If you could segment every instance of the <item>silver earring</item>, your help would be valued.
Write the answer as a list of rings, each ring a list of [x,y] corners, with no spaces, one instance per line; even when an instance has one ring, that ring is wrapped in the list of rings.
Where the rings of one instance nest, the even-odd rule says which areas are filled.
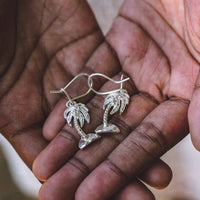
[[[66,120],[69,126],[72,126],[72,118],[74,126],[81,138],[78,145],[80,149],[83,149],[91,143],[100,138],[100,137],[98,134],[94,133],[86,134],[82,129],[86,120],[87,123],[90,123],[90,118],[89,111],[85,104],[81,103],[76,103],[78,102],[74,101],[85,96],[92,90],[89,86],[89,88],[87,92],[79,96],[72,99],[71,98],[66,91],[66,90],[75,80],[81,76],[85,76],[89,77],[89,75],[85,73],[81,73],[76,76],[63,88],[57,91],[49,91],[52,93],[64,93],[68,99],[67,103],[66,104],[67,109],[64,112],[64,117]],[[91,80],[90,81],[90,85],[92,85],[93,84]]]
[[[103,118],[103,124],[97,127],[95,131],[97,134],[108,133],[118,133],[121,131],[120,130],[116,125],[109,123],[108,122],[108,117],[109,113],[112,115],[119,111],[120,111],[120,116],[124,111],[129,102],[129,98],[130,98],[126,90],[124,89],[123,88],[123,82],[130,80],[128,79],[130,78],[123,79],[123,74],[120,81],[116,81],[110,78],[103,74],[99,73],[93,73],[95,74],[91,74],[88,79],[88,84],[92,91],[100,95],[107,95],[104,102],[103,109],[105,110]],[[101,76],[117,84],[120,84],[120,88],[119,89],[106,92],[99,92],[95,90],[92,86],[92,80],[91,82],[93,76]]]

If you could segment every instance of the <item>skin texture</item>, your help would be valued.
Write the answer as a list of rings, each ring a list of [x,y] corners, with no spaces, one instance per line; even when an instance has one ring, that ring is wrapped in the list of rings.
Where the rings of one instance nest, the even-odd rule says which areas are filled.
[[[193,143],[196,148],[196,149],[200,151],[200,129],[199,125],[200,109],[200,105],[199,101],[200,95],[200,77],[199,75],[196,83],[195,88],[189,109],[188,115],[190,127],[190,131]],[[197,60],[200,62],[200,45],[199,47],[200,41],[200,29],[199,20],[200,16],[199,12],[200,6],[199,8],[200,3],[199,1],[195,1],[193,0],[191,5],[188,1],[188,10],[192,13],[196,13],[196,15],[188,14],[188,20],[191,19],[193,23],[190,24],[190,34],[188,34],[187,41],[191,41],[190,47],[191,51]]]
[[[110,76],[117,74],[121,69],[117,58],[113,51],[105,40],[91,11],[86,2],[76,0],[48,1],[9,1],[5,0],[0,2],[0,22],[3,31],[0,32],[0,61],[1,65],[0,70],[0,131],[10,142],[27,165],[31,168],[36,157],[48,144],[48,137],[44,138],[42,134],[42,130],[45,120],[47,119],[46,126],[50,126],[47,121],[52,117],[47,118],[49,114],[54,112],[54,107],[60,106],[62,101],[66,102],[60,95],[53,95],[48,92],[53,89],[59,88],[68,82],[77,74],[82,71],[89,73],[96,71],[104,73]],[[151,185],[157,187],[165,187],[169,182],[172,176],[170,168],[159,159],[140,177],[145,181]],[[56,147],[57,151],[64,149],[63,156],[65,156],[66,150],[72,155],[78,150],[72,139],[68,142],[72,143],[71,149],[65,149],[67,141],[65,134],[60,134],[60,146]],[[143,195],[153,196],[149,190],[138,181],[127,188],[141,188],[138,198],[145,196]],[[81,78],[70,90],[75,92],[69,94],[76,96],[78,92],[82,93],[85,89],[86,84],[82,89],[80,87],[86,79]],[[56,166],[57,170],[68,157],[64,157]],[[105,154],[92,165],[94,167],[105,158]],[[109,152],[120,142],[110,141],[114,145],[106,152]],[[61,123],[51,127],[52,130],[60,129]],[[103,81],[96,82],[98,88],[102,87]],[[89,102],[94,96],[89,96],[83,102]],[[125,188],[124,195],[130,191]],[[47,191],[46,195],[49,200],[49,192]],[[56,199],[63,198],[57,195]],[[100,106],[95,109],[101,110]],[[53,156],[48,160],[51,162]],[[139,116],[138,121],[143,117]],[[139,122],[134,122],[135,126]],[[39,199],[44,199],[41,195]],[[59,112],[63,112],[62,108]]]
[[[6,18],[0,22],[4,31],[0,32],[2,40],[0,58],[0,108],[1,112],[0,121],[1,132],[11,143],[30,168],[38,153],[44,149],[34,162],[33,169],[37,177],[42,180],[47,180],[40,191],[40,199],[82,199],[118,199],[123,198],[134,199],[155,199],[150,191],[136,178],[146,168],[151,167],[139,177],[154,187],[162,187],[167,185],[171,177],[171,171],[163,162],[157,159],[188,133],[187,115],[188,107],[199,71],[198,52],[194,46],[197,36],[191,27],[199,27],[192,25],[191,20],[198,12],[189,7],[198,1],[163,1],[154,0],[150,1],[143,1],[129,0],[125,1],[118,16],[115,21],[105,41],[92,14],[85,1],[39,1],[19,1],[14,2],[3,0],[0,5],[0,12],[2,16],[9,14],[10,19]],[[131,81],[124,85],[131,97],[130,105],[122,116],[115,115],[111,120],[119,125],[121,134],[105,138],[83,151],[78,151],[77,147],[78,137],[74,129],[67,126],[63,118],[66,100],[60,95],[49,94],[49,90],[61,88],[80,72],[100,72],[119,80],[122,71],[130,77]],[[92,119],[97,119],[83,127],[88,133],[93,131],[97,125],[101,124],[103,113],[102,106],[104,97],[91,95],[81,101],[87,104]],[[80,78],[67,92],[73,97],[87,90],[86,78]],[[102,79],[95,79],[95,87],[103,91],[116,86]],[[49,140],[53,141],[47,146]]]
[[[114,137],[121,142],[110,154],[110,148],[112,144],[110,138],[90,147],[84,152],[79,151],[73,157],[71,151],[65,150],[72,148],[71,137],[70,135],[70,142],[65,142],[66,146],[60,144],[60,134],[69,140],[69,131],[72,135],[74,131],[65,126],[65,121],[54,114],[59,112],[61,117],[64,109],[64,102],[60,102],[48,119],[44,127],[43,132],[46,139],[53,140],[49,146],[42,152],[34,164],[34,169],[35,173],[40,179],[49,179],[43,186],[40,193],[42,199],[47,198],[46,193],[53,199],[57,196],[64,200],[66,195],[73,200],[70,194],[75,193],[75,199],[107,199],[121,188],[135,175],[150,162],[161,155],[188,133],[187,116],[188,106],[192,96],[193,91],[199,70],[198,60],[192,50],[190,41],[194,40],[190,28],[190,21],[186,16],[191,13],[187,9],[189,2],[177,1],[173,2],[165,1],[130,1],[126,0],[124,3],[119,14],[114,23],[110,32],[107,37],[107,41],[116,52],[123,70],[133,80],[131,87],[127,84],[126,88],[132,96],[130,105],[126,112],[122,116],[118,116],[114,118],[121,127],[122,135]],[[98,105],[103,103],[102,98],[95,96],[87,105],[91,110],[91,114],[98,112],[93,105]],[[96,120],[96,124],[84,127],[89,132],[100,123]],[[105,83],[101,88],[102,91],[112,87],[110,83]],[[52,130],[51,124],[60,124],[59,128]],[[65,148],[55,152],[58,146]],[[106,160],[100,163],[104,153]],[[129,132],[128,136],[124,139],[124,133]],[[148,198],[154,199],[149,193]],[[91,158],[94,151],[95,157]],[[63,166],[58,172],[59,166]],[[68,179],[69,184],[65,183]]]

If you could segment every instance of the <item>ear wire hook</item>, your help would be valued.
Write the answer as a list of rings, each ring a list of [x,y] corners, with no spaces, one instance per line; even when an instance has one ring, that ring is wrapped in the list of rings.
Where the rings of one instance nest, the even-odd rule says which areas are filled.
[[[70,102],[72,102],[76,100],[84,97],[88,94],[89,94],[92,89],[93,83],[92,79],[91,81],[90,79],[90,83],[89,87],[90,86],[88,90],[83,94],[73,98],[70,97],[66,90],[75,80],[81,76],[87,76],[89,79],[89,74],[85,73],[81,73],[77,75],[63,88],[62,88],[59,90],[50,91],[50,93],[56,94],[63,93],[65,94],[69,101]]]
[[[89,145],[91,143],[101,138],[101,136],[100,136],[95,133],[91,133],[87,134],[83,131],[82,127],[84,126],[85,121],[88,123],[90,123],[90,119],[89,110],[84,103],[76,103],[76,101],[75,100],[83,97],[87,95],[91,90],[90,86],[88,90],[83,94],[74,98],[71,98],[67,92],[66,90],[75,80],[81,76],[85,76],[89,77],[90,76],[86,73],[80,73],[71,80],[65,87],[55,91],[49,91],[52,93],[64,93],[68,99],[68,100],[66,103],[66,109],[64,112],[64,117],[66,120],[69,126],[72,126],[72,121],[75,128],[80,136],[81,137],[78,145],[80,149],[82,149]],[[93,84],[92,80],[91,79],[90,82],[91,88]]]
[[[105,95],[109,94],[123,90],[123,83],[129,80],[131,79],[129,77],[124,79],[123,78],[123,74],[121,75],[121,79],[120,81],[116,81],[109,77],[103,74],[99,73],[94,73],[90,75],[89,74],[88,81],[88,85],[91,90],[95,93],[99,95]],[[118,89],[110,91],[104,92],[100,92],[96,91],[93,87],[93,83],[92,78],[93,77],[96,76],[100,76],[105,78],[112,82],[117,83],[115,84],[120,84],[120,89]]]

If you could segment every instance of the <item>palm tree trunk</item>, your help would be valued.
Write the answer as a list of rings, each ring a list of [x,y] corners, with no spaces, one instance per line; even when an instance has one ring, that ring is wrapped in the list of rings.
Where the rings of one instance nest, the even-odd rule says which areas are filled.
[[[86,133],[82,130],[78,123],[78,121],[75,117],[74,119],[74,125],[76,129],[81,137],[82,138],[87,138],[88,137]]]
[[[108,105],[105,110],[103,120],[103,125],[104,127],[108,127],[108,115],[110,110],[112,106],[113,105],[109,104]]]

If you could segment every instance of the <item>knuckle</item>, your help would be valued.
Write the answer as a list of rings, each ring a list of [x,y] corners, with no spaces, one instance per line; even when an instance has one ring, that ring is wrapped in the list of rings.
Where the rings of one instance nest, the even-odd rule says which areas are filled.
[[[104,100],[103,96],[99,96],[101,95],[97,96],[97,94],[89,103],[88,105],[89,109],[95,111],[95,113],[97,113],[102,114],[99,116],[103,115],[103,111],[104,112],[102,108],[103,106]],[[102,112],[99,112],[100,111]]]
[[[119,127],[120,131],[121,134],[120,134],[123,138],[127,137],[127,135],[131,133],[132,129],[132,127],[127,124],[122,117],[118,114],[117,114],[113,116],[112,117],[110,121],[115,124]]]
[[[85,175],[89,174],[90,170],[89,166],[87,166],[87,164],[81,159],[76,156],[74,156],[68,163],[72,165],[74,168],[80,172]]]
[[[120,177],[121,180],[125,179],[124,180],[128,179],[128,174],[126,174],[126,172],[121,169],[118,165],[109,158],[108,157],[105,161],[106,166],[109,170],[110,171],[119,177]]]
[[[118,154],[122,155],[121,156],[120,166],[128,177],[136,174],[140,171],[143,170],[145,166],[147,167],[149,163],[153,162],[154,161],[163,154],[166,150],[166,140],[162,132],[151,123],[142,123],[138,128],[134,130],[134,132],[127,137],[127,139],[122,142],[122,146],[121,151],[123,151],[123,155],[118,150]],[[115,159],[119,160],[116,156]]]
[[[166,150],[167,142],[166,137],[165,139],[164,135],[161,130],[156,127],[153,123],[142,123],[135,131],[133,142],[141,149],[153,157],[157,157],[161,155]]]
[[[78,140],[78,133],[77,135],[74,131],[70,131],[68,128],[68,130],[64,129],[59,133],[59,136],[63,138],[69,142],[73,144],[76,144],[77,146]]]

